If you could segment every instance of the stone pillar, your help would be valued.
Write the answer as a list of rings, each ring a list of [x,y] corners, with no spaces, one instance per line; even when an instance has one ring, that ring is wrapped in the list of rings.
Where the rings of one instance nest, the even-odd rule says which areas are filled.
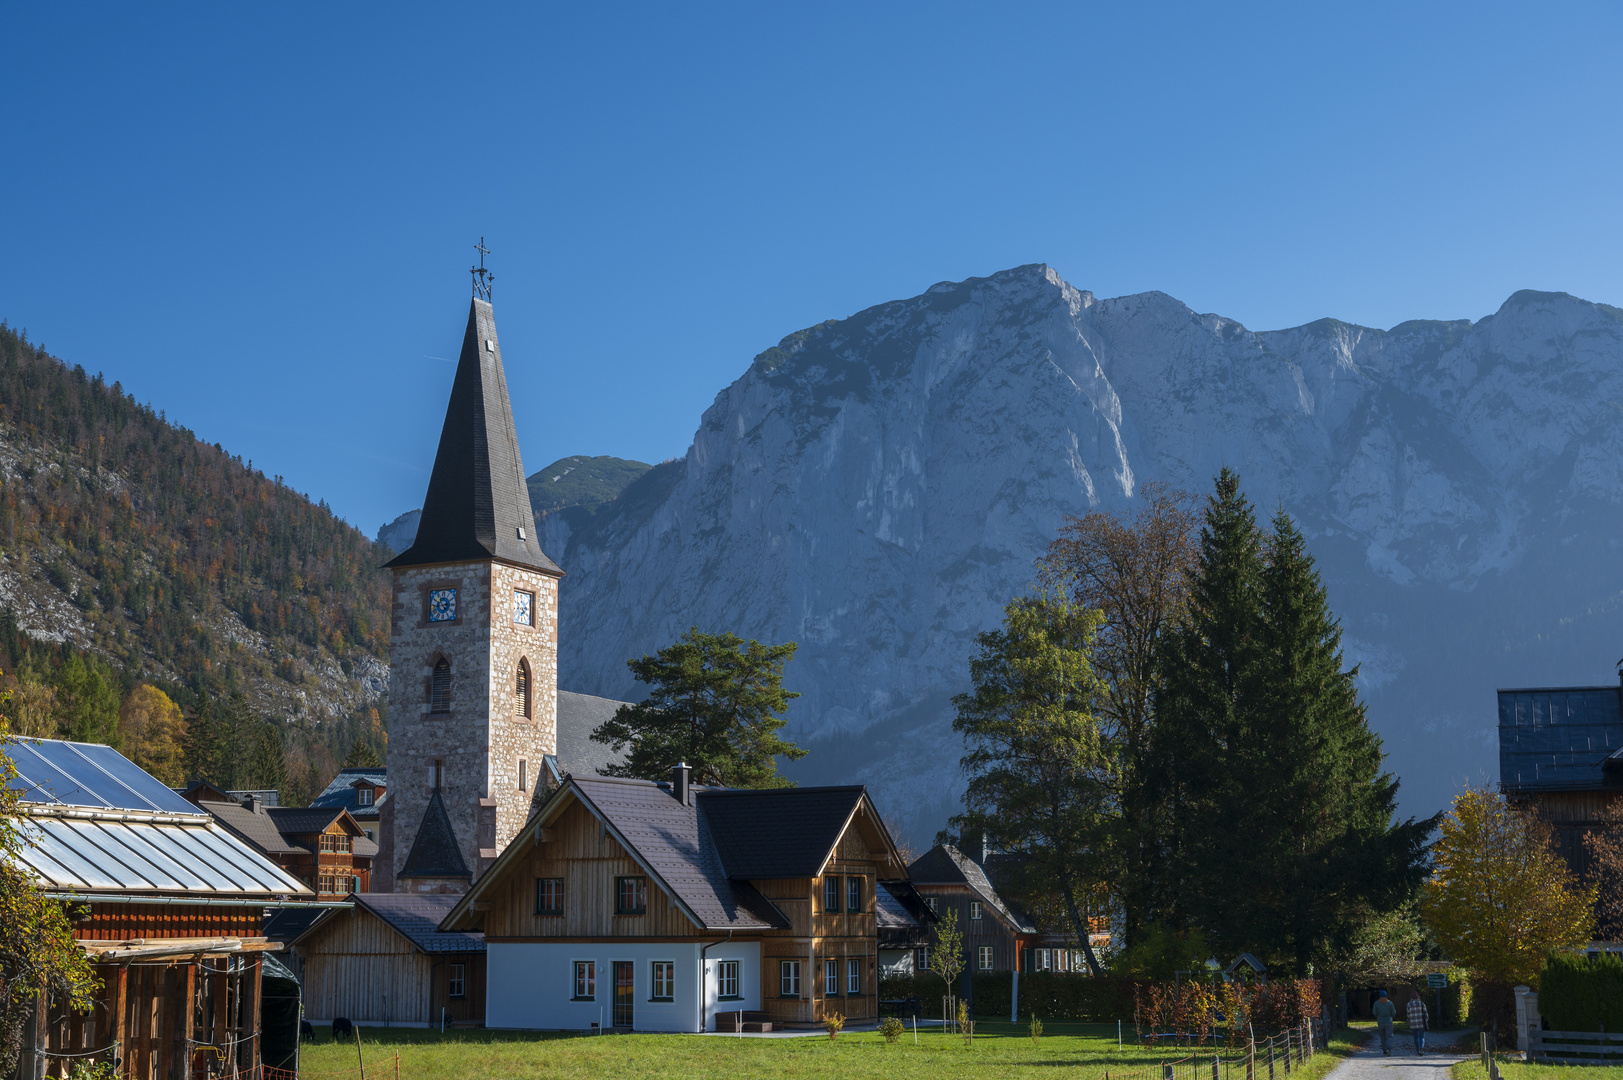
[[[1537,1004],[1538,994],[1525,985],[1519,985],[1514,988],[1516,1015],[1516,1027],[1517,1049],[1528,1055],[1533,1051],[1536,1037],[1535,1033],[1542,1029],[1542,1023]]]

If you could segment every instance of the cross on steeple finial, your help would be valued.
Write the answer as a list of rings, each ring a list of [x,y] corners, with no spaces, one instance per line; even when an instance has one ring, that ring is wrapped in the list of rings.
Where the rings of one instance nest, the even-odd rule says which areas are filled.
[[[480,254],[480,262],[478,267],[469,267],[473,278],[473,296],[491,302],[491,286],[495,276],[484,267],[484,257],[490,253],[490,249],[485,248],[482,235],[475,248]]]

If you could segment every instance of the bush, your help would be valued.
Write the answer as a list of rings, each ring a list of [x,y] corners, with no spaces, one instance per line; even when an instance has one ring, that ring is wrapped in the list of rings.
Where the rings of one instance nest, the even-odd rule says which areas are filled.
[[[1515,1004],[1513,987],[1506,983],[1478,978],[1473,980],[1470,1006],[1469,1021],[1483,1030],[1495,1032],[1498,1047],[1515,1049]]]
[[[880,1031],[887,1043],[893,1044],[899,1041],[905,1032],[905,1026],[901,1020],[893,1016],[884,1018],[880,1025]]]
[[[1540,1015],[1548,1020],[1551,1029],[1564,1031],[1609,1032],[1623,1031],[1623,958],[1615,954],[1603,954],[1595,959],[1577,955],[1554,955],[1548,958],[1543,969],[1539,990],[1538,1006]]]

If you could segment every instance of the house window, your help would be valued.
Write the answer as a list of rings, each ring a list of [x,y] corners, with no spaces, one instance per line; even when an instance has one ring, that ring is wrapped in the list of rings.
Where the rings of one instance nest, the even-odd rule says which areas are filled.
[[[718,997],[722,1000],[738,1000],[741,996],[739,990],[739,961],[719,961],[717,965],[718,979]]]
[[[449,660],[442,657],[436,663],[432,671],[430,686],[430,713],[449,713],[451,704],[451,666]]]
[[[517,668],[515,686],[515,712],[517,716],[527,719],[532,717],[531,698],[531,684],[530,669],[527,659],[521,659]]]
[[[449,965],[448,988],[448,997],[455,999],[465,997],[465,965],[460,963],[453,963]]]
[[[927,906],[932,913],[937,913],[937,898],[932,896],[930,897],[925,897]]]
[[[322,894],[333,894],[337,892],[337,877],[330,875],[322,875],[319,877],[318,892]]]
[[[923,973],[929,970],[929,951],[928,947],[920,947],[915,950],[915,973]]]
[[[514,591],[513,622],[518,625],[534,625],[534,594],[527,591]]]
[[[431,590],[429,594],[429,622],[446,622],[455,621],[457,617],[457,589],[445,589]]]
[[[969,920],[982,920],[982,903],[976,899],[969,902]]]
[[[837,996],[839,992],[839,960],[829,959],[825,961],[825,984],[824,991],[826,996]]]
[[[785,997],[798,998],[800,994],[801,965],[800,961],[781,961],[780,966],[780,996]]]
[[[625,915],[646,913],[647,896],[646,878],[641,876],[627,876],[616,878],[616,893],[617,899],[616,914]]]
[[[574,966],[574,991],[573,1000],[593,1000],[595,996],[595,961],[575,961]]]
[[[988,971],[992,970],[994,965],[994,960],[993,956],[994,952],[993,947],[989,946],[980,946],[978,950],[978,964],[979,970]]]
[[[862,959],[848,959],[846,964],[847,972],[847,985],[846,994],[853,996],[860,995],[862,991]]]
[[[357,788],[357,805],[363,807],[374,805],[374,789],[369,787]]]
[[[536,880],[536,915],[563,915],[564,880],[560,878],[549,878]]]
[[[847,910],[851,912],[859,912],[863,910],[862,904],[863,900],[863,877],[850,877],[846,879],[847,889]]]
[[[836,876],[827,876],[824,881],[824,901],[823,905],[825,913],[836,913],[840,911],[840,878]]]
[[[323,852],[344,853],[350,853],[352,849],[351,837],[345,834],[322,833],[319,840],[319,850]]]
[[[672,1001],[674,996],[674,975],[675,963],[670,961],[653,961],[652,966],[652,1001]]]

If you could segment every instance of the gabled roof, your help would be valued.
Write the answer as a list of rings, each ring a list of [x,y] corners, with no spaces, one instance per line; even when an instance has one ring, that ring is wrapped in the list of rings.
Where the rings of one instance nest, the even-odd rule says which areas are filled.
[[[484,952],[486,948],[483,934],[478,932],[440,931],[437,926],[450,912],[460,898],[456,895],[438,894],[358,893],[353,895],[357,907],[365,908],[387,923],[423,953]]]
[[[718,854],[730,878],[763,879],[818,876],[866,793],[862,786],[836,787],[749,790],[741,789],[696,789],[696,797],[711,827]]]
[[[1596,790],[1623,786],[1623,706],[1618,685],[1592,687],[1504,689],[1498,691],[1501,788],[1508,794],[1550,790]]]
[[[343,807],[268,807],[266,812],[284,836],[307,835],[321,833],[337,821],[342,820],[349,835],[358,835],[360,831]]]
[[[440,793],[437,789],[432,794],[425,809],[419,829],[404,865],[397,877],[403,878],[414,877],[473,877],[463,857],[451,822]]]
[[[212,800],[200,802],[199,806],[210,814],[222,825],[234,834],[268,854],[296,854],[309,853],[309,847],[288,839],[268,812],[256,812],[235,801],[221,802]]]
[[[462,925],[483,891],[502,880],[515,861],[533,849],[534,830],[544,828],[576,804],[593,814],[696,926],[712,930],[787,928],[790,920],[750,882],[779,877],[804,877],[820,873],[843,832],[867,800],[862,787],[743,791],[695,787],[686,806],[674,798],[669,784],[638,780],[572,776],[465,896],[442,925]],[[900,870],[900,862],[870,802],[866,804],[891,858]],[[781,854],[756,849],[783,847]]]
[[[386,565],[393,567],[496,559],[558,575],[563,572],[541,551],[517,440],[491,305],[474,297],[416,538],[411,546]]]
[[[1024,933],[1036,933],[1038,928],[1002,899],[981,866],[969,858],[952,845],[942,844],[933,848],[909,866],[909,876],[916,886],[943,885],[965,886],[1015,930]]]
[[[882,930],[904,930],[921,929],[927,924],[932,924],[938,921],[910,880],[882,882],[876,897],[878,927]]]
[[[370,781],[376,787],[387,787],[388,772],[386,767],[380,766],[342,768],[316,798],[312,800],[311,805],[334,805],[325,801],[331,797],[348,795],[352,798],[356,781],[364,779]],[[345,802],[337,805],[350,805]]]

